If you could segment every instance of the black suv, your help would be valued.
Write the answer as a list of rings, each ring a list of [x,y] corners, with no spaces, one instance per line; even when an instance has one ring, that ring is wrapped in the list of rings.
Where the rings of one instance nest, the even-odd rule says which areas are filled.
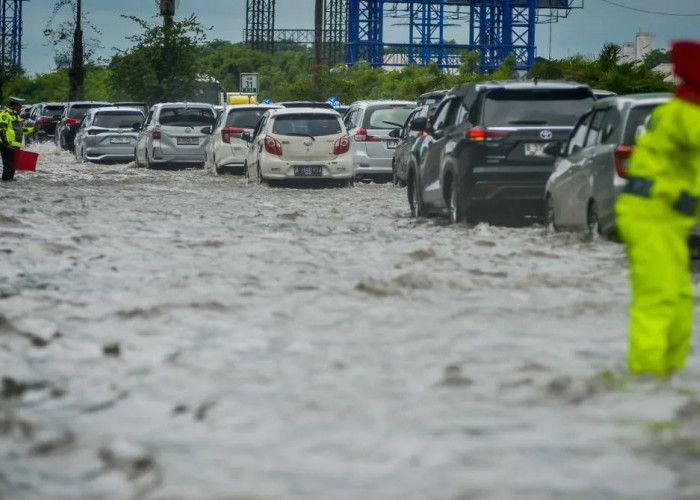
[[[25,123],[25,127],[34,127],[34,131],[27,139],[41,142],[53,139],[55,134],[56,126],[64,109],[64,103],[39,103],[33,106]]]
[[[543,150],[552,141],[565,141],[578,118],[595,102],[591,87],[573,82],[492,82],[462,84],[452,89],[440,103],[431,120],[413,119],[411,128],[419,131],[426,128],[428,134],[418,145],[409,162],[407,182],[409,204],[413,215],[447,214],[451,222],[474,222],[504,218],[521,220],[528,216],[542,217],[544,213],[542,198],[546,182],[553,168],[554,158]]]
[[[56,127],[55,138],[54,138],[56,145],[65,150],[74,151],[74,139],[77,131],[88,109],[99,107],[111,106],[111,104],[106,102],[90,101],[82,101],[78,102],[67,102]]]

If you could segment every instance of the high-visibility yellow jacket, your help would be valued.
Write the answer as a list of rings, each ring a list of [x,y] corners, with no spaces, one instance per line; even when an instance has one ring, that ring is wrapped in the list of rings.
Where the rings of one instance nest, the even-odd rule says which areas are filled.
[[[23,136],[23,129],[20,115],[7,107],[0,112],[0,141],[3,145],[18,148],[22,146]]]
[[[700,105],[675,97],[668,102],[659,106],[653,111],[645,131],[638,139],[630,160],[629,175],[633,177],[643,177],[653,180],[651,196],[673,204],[677,201],[683,191],[694,196],[700,196]]]

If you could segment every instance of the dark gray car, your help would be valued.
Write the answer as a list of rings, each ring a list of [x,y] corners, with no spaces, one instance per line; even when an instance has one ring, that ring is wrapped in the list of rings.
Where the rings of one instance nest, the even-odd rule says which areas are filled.
[[[657,93],[609,97],[596,102],[594,106],[580,118],[558,158],[545,188],[546,219],[555,229],[581,230],[609,235],[615,232],[614,202],[627,182],[627,164],[634,146],[637,131],[655,107],[668,101],[671,94]]]

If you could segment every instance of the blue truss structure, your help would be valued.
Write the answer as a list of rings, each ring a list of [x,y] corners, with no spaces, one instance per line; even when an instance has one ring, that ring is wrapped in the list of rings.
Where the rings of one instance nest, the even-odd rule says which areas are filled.
[[[442,68],[454,68],[459,66],[463,50],[478,50],[480,54],[480,68],[482,72],[494,72],[509,54],[514,54],[517,70],[529,70],[534,63],[536,51],[535,38],[535,25],[543,23],[551,23],[568,16],[571,10],[583,7],[583,0],[348,0],[348,30],[347,63],[351,65],[361,61],[368,61],[373,67],[436,64]],[[384,23],[387,18],[402,19],[409,27],[408,43],[384,43],[383,36]],[[469,36],[467,43],[448,43],[445,39],[445,26],[464,26]]]
[[[23,4],[25,0],[0,0],[0,60],[3,75],[14,75],[19,73],[21,69],[22,40],[23,28],[22,18],[23,12]]]

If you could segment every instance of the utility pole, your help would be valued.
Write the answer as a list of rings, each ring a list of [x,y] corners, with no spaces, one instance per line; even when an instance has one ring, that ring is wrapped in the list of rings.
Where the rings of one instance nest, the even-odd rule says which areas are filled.
[[[173,20],[175,13],[175,6],[176,0],[159,0],[160,14],[163,18],[163,42],[162,53],[163,55],[159,70],[156,72],[159,90],[161,95],[160,99],[168,99],[169,89],[166,89],[165,83],[172,72],[172,46],[171,42],[173,26]]]
[[[318,101],[322,101],[321,77],[322,61],[322,44],[323,34],[322,30],[323,22],[323,0],[315,0],[315,10],[314,57],[314,84],[316,100]]]
[[[82,0],[77,0],[76,11],[76,19],[73,40],[73,47],[71,65],[69,72],[69,101],[83,100],[84,96],[84,81],[85,77],[84,56],[82,21]]]

